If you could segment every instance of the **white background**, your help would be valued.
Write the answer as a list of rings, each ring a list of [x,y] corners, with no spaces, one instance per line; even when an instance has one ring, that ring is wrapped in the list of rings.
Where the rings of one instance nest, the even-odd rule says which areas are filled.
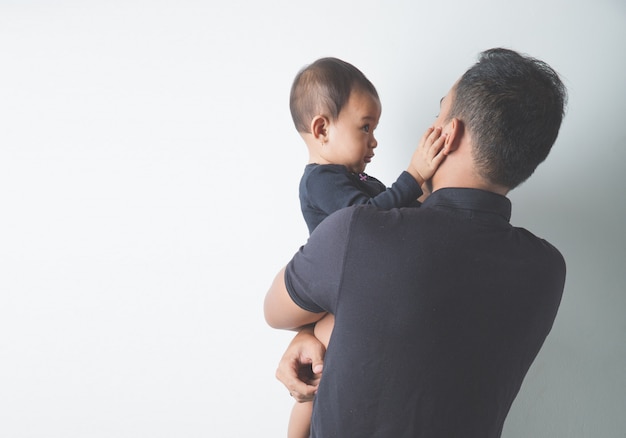
[[[383,105],[377,156],[367,171],[390,185],[405,167],[420,136],[438,113],[439,99],[484,49],[502,45],[541,58],[561,73],[570,93],[569,110],[553,152],[529,181],[511,193],[514,224],[528,228],[562,249],[568,264],[567,289],[553,330],[527,377],[505,425],[504,437],[624,437],[626,396],[626,249],[624,188],[626,89],[626,5],[622,0],[436,1],[168,1],[0,1],[0,437],[37,437],[283,437],[292,401],[273,373],[291,333],[268,329],[262,317],[262,299],[274,275],[308,237],[297,199],[297,185],[307,156],[287,111],[289,87],[297,69],[321,56],[337,56],[359,67],[377,86]]]

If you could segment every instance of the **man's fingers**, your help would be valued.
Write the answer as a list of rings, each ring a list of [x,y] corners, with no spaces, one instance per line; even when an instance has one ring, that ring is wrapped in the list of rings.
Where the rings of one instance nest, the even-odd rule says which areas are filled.
[[[317,386],[306,384],[297,379],[289,379],[285,385],[289,392],[290,396],[292,396],[296,401],[301,402],[312,401],[317,391]]]
[[[312,367],[313,373],[317,374],[321,374],[323,369],[323,359],[320,357],[316,362],[314,359]]]
[[[297,391],[290,391],[289,393],[292,398],[296,401],[300,403],[312,401],[314,398],[316,391],[315,391],[308,393],[304,393],[304,394]]]
[[[291,366],[279,366],[276,372],[276,378],[283,383],[293,397],[299,401],[307,401],[312,400],[317,390],[317,384],[319,381],[319,376],[310,372],[309,373],[303,372],[303,369],[298,367],[296,361],[291,361]]]

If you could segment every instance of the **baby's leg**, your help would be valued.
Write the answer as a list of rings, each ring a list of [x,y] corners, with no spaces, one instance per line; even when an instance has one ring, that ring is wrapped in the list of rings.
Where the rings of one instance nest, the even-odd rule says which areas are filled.
[[[313,402],[307,402],[303,403],[296,403],[293,408],[291,414],[288,429],[288,438],[309,438],[311,416],[312,412]],[[334,325],[334,315],[328,314],[315,324],[314,335],[327,347]]]
[[[328,314],[317,322],[314,329],[314,334],[327,348],[334,325],[334,315]]]
[[[296,402],[293,407],[289,421],[287,438],[309,438],[310,434],[310,426],[313,403],[313,401],[300,403]]]

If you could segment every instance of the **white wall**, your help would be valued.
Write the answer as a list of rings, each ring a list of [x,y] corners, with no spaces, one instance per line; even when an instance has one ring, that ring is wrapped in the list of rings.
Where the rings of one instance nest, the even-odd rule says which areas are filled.
[[[505,425],[504,437],[623,437],[626,430],[626,341],[625,255],[624,150],[626,6],[622,0],[577,1],[535,0],[510,5],[496,0],[421,2],[406,1],[224,2],[131,0],[110,2],[0,1],[0,394],[0,437],[283,437],[291,402],[286,390],[274,378],[275,366],[291,334],[267,328],[262,317],[262,298],[273,276],[307,237],[297,199],[297,185],[306,153],[290,122],[287,101],[290,83],[298,68],[322,55],[338,56],[360,67],[378,88],[383,104],[377,156],[367,171],[390,184],[404,168],[417,141],[438,112],[439,99],[482,49],[503,45],[544,59],[561,72],[570,92],[569,111],[553,153],[528,182],[512,193],[514,224],[526,227],[559,246],[569,263],[566,290],[555,326],[524,384]]]

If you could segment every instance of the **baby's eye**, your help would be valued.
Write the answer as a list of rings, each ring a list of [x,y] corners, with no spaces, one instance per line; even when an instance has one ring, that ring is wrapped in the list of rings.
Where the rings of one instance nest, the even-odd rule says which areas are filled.
[[[363,132],[369,133],[370,131],[370,126],[371,125],[367,124],[365,125],[364,125],[362,129],[365,131]]]

